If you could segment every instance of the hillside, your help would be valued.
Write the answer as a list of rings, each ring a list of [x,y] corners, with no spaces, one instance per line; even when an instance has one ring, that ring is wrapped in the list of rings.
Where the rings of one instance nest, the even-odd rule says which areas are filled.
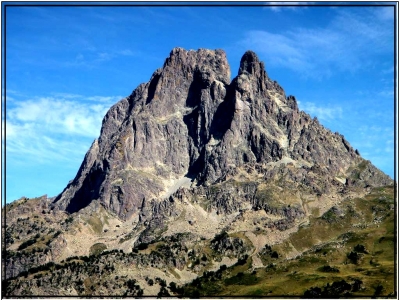
[[[375,188],[363,198],[348,198],[319,217],[312,217],[309,224],[302,224],[298,231],[292,233],[283,241],[275,243],[271,241],[258,249],[253,245],[254,240],[263,241],[262,230],[255,230],[251,236],[245,231],[218,234],[209,240],[188,233],[172,235],[149,244],[140,244],[128,252],[93,241],[84,243],[84,235],[78,234],[74,228],[79,228],[76,219],[62,223],[57,227],[55,221],[47,225],[64,232],[55,239],[43,225],[34,243],[19,251],[8,250],[6,254],[8,259],[15,262],[22,258],[39,257],[47,252],[53,254],[57,252],[57,238],[67,244],[78,243],[84,247],[85,255],[67,255],[48,261],[44,260],[39,266],[34,265],[3,282],[3,294],[14,297],[20,295],[155,295],[178,295],[187,297],[212,296],[305,296],[309,297],[366,296],[395,296],[395,251],[396,243],[393,186]],[[24,208],[39,199],[26,200],[13,210]],[[31,213],[29,220],[41,220],[42,212]],[[28,241],[33,239],[22,238],[12,243],[14,249],[22,244],[20,240]],[[94,229],[93,221],[85,224],[89,231]],[[101,240],[106,241],[106,233],[103,232]],[[75,241],[71,238],[75,231]],[[9,263],[7,271],[13,264]]]

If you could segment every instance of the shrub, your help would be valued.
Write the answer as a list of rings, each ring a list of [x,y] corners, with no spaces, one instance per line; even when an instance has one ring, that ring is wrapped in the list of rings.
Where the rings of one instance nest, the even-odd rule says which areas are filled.
[[[177,286],[175,282],[170,282],[169,287],[172,292],[176,292],[177,290]]]
[[[319,270],[317,271],[332,273],[339,273],[339,269],[338,269],[334,267],[328,266],[330,265],[327,265],[323,266],[317,269]]]
[[[381,284],[378,284],[375,288],[374,297],[375,295],[375,297],[380,295],[383,291],[384,288],[383,287]]]
[[[358,244],[354,247],[354,251],[358,253],[363,253],[368,254],[368,252],[365,247],[364,245]]]
[[[148,248],[148,244],[146,243],[140,243],[137,247],[138,250],[144,250]]]
[[[133,290],[135,288],[136,280],[134,279],[130,279],[125,283],[127,287],[131,290]]]
[[[322,289],[318,287],[312,287],[304,292],[304,298],[336,298],[340,296],[349,296],[350,291],[355,291],[361,286],[362,282],[361,280],[356,280],[352,285],[344,280],[336,281],[331,284],[327,283]]]
[[[219,235],[218,233],[211,242],[211,243],[215,243],[225,239],[229,237],[228,233],[226,231],[222,231]]]
[[[25,249],[30,246],[36,243],[37,240],[34,238],[29,240],[28,240],[22,243],[18,248],[19,251]]]
[[[169,297],[170,295],[167,289],[163,286],[161,286],[160,290],[157,296],[158,297]]]
[[[264,254],[270,256],[272,258],[278,258],[279,256],[278,252],[277,251],[273,251],[271,247],[267,243],[267,246],[266,244],[261,252],[261,254]]]
[[[149,286],[153,286],[154,284],[154,283],[153,279],[148,279],[147,282],[149,285]]]
[[[358,263],[362,256],[362,255],[354,251],[351,251],[347,256],[347,258],[352,262],[350,263],[356,264]]]
[[[248,257],[248,256],[246,253],[243,257],[239,258],[237,263],[235,264],[238,265],[245,265],[247,261]]]

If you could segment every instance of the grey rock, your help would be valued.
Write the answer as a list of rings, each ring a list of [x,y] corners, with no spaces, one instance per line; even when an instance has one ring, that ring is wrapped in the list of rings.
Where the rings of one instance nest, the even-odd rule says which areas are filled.
[[[295,96],[286,96],[283,89],[267,75],[264,65],[253,51],[246,51],[241,60],[238,74],[230,83],[230,69],[224,51],[200,49],[196,51],[174,48],[162,67],[154,72],[149,82],[138,86],[129,97],[123,99],[110,108],[103,121],[100,137],[93,142],[75,178],[53,202],[53,207],[72,213],[84,208],[94,200],[99,200],[103,206],[125,220],[138,213],[143,221],[154,218],[155,225],[159,226],[162,218],[154,217],[158,215],[173,215],[174,206],[167,192],[171,185],[171,179],[179,180],[185,176],[194,180],[190,195],[205,194],[219,213],[229,213],[240,210],[247,201],[255,207],[272,210],[267,201],[261,202],[255,196],[259,182],[238,188],[229,181],[241,169],[253,170],[267,181],[283,176],[296,187],[305,186],[320,195],[339,188],[335,176],[341,175],[346,176],[347,172],[364,161],[342,135],[331,132],[298,108]],[[369,163],[368,166],[347,182],[347,186],[373,186],[391,184],[392,180]],[[287,161],[302,165],[294,170],[288,166]],[[299,209],[293,214],[302,215]],[[274,212],[292,215],[287,212]]]

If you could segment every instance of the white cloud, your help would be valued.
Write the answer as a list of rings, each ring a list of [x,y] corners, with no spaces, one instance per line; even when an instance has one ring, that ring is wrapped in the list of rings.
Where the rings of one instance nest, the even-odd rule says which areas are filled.
[[[299,109],[303,110],[312,116],[316,116],[319,120],[324,121],[330,121],[340,119],[342,118],[343,109],[339,106],[329,107],[322,107],[318,106],[314,103],[310,102],[306,102],[298,101]]]
[[[118,54],[128,56],[134,56],[135,54],[132,50],[128,49],[124,49],[120,51],[119,50]]]
[[[29,160],[41,163],[59,161],[71,161],[82,158],[84,154],[88,149],[92,141],[99,136],[102,120],[108,109],[123,97],[109,97],[95,96],[86,98],[78,95],[60,94],[56,96],[40,97],[21,101],[16,101],[11,107],[7,107],[6,116],[6,128],[5,132],[6,140],[6,152],[10,155],[14,162],[20,160],[29,162]],[[97,98],[98,102],[94,102]]]
[[[16,125],[29,125],[33,127],[37,130],[46,130],[46,132],[52,132],[70,135],[75,135],[91,137],[96,136],[99,132],[99,126],[102,118],[110,106],[123,97],[99,97],[101,102],[94,104],[89,102],[85,102],[83,97],[72,100],[69,98],[43,97],[17,102],[12,108],[7,109],[7,124]],[[92,101],[97,97],[88,97]]]
[[[111,60],[114,56],[115,55],[107,52],[99,52],[101,53],[97,53],[97,57],[96,61],[100,61],[101,62]]]
[[[119,57],[124,56],[136,56],[142,54],[138,51],[132,51],[131,49],[113,50],[107,49],[107,51],[100,51],[96,48],[87,48],[87,49],[81,49],[81,52],[77,53],[74,58],[61,63],[57,61],[50,62],[53,64],[57,64],[63,67],[85,67],[90,68],[98,66],[103,63],[111,61]],[[82,54],[82,50],[85,52]]]
[[[390,89],[385,89],[387,90],[383,90],[378,93],[378,95],[384,97],[388,97],[392,98],[394,95],[394,90]]]
[[[376,54],[393,54],[393,23],[389,20],[375,17],[378,11],[373,8],[364,8],[356,11],[345,9],[333,9],[334,18],[325,27],[313,28],[300,27],[281,33],[264,30],[255,30],[247,32],[245,37],[240,43],[260,53],[267,65],[283,66],[301,74],[301,76],[319,78],[325,76],[329,77],[333,72],[340,71],[352,72],[373,66],[376,62],[370,57]]]
[[[299,8],[305,9],[308,7],[306,6],[314,2],[265,2],[265,6],[266,5],[264,8],[269,9],[275,12],[279,12],[283,10],[290,10],[294,11],[298,9]]]

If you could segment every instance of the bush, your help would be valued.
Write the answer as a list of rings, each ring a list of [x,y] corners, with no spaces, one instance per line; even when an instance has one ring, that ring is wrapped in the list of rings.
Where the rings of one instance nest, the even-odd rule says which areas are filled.
[[[273,251],[271,247],[267,244],[268,245],[265,245],[261,252],[261,254],[267,255],[271,257],[272,258],[279,258],[279,255],[277,251]]]
[[[354,251],[358,253],[363,253],[368,254],[368,252],[365,247],[364,245],[358,244],[354,247]]]
[[[328,266],[330,265],[327,265],[323,266],[317,269],[319,270],[317,271],[332,273],[339,273],[339,269],[338,269],[334,267]]]
[[[29,240],[28,240],[22,243],[18,248],[19,252],[20,251],[27,248],[28,247],[36,243],[37,240],[34,238]]]
[[[153,279],[148,279],[147,282],[149,286],[153,286],[154,284],[154,283]]]
[[[239,258],[237,263],[235,264],[238,265],[245,265],[249,256],[248,256],[246,253],[243,257]]]
[[[169,297],[170,295],[167,289],[163,286],[161,286],[160,290],[157,296],[158,297]]]
[[[374,296],[376,297],[380,295],[383,291],[384,288],[383,287],[381,284],[378,284],[375,288]]]
[[[144,250],[148,248],[148,244],[146,243],[142,243],[138,245],[137,248],[139,250]]]
[[[363,281],[356,279],[352,284],[345,281],[346,280],[336,281],[331,284],[327,283],[322,289],[318,287],[311,287],[310,289],[306,290],[304,294],[304,298],[337,298],[340,296],[344,296],[346,297],[351,296],[350,292],[358,291],[361,287]]]
[[[136,280],[134,279],[130,279],[125,283],[128,288],[128,289],[133,290],[135,288]]]
[[[225,279],[224,282],[227,285],[252,285],[257,283],[258,281],[256,274],[249,274],[242,272],[238,272],[235,276],[228,278]]]
[[[171,291],[175,293],[177,290],[177,286],[175,282],[170,282],[169,287]]]
[[[354,251],[351,251],[347,256],[347,258],[352,262],[350,263],[357,264],[358,264],[359,260],[361,259],[362,255]]]
[[[215,243],[225,239],[229,237],[228,233],[226,231],[222,231],[219,235],[218,233],[211,242],[211,243]]]

